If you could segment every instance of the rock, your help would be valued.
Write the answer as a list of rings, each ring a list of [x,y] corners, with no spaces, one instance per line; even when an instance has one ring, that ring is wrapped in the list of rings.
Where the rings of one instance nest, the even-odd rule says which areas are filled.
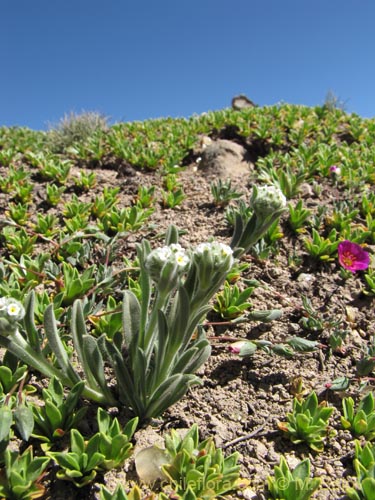
[[[252,166],[251,162],[247,160],[247,152],[245,148],[239,144],[225,139],[220,139],[209,144],[202,152],[201,159],[199,163],[199,170],[206,173],[210,176],[220,177],[224,179],[230,179],[235,180],[241,177],[248,176]]]
[[[269,451],[267,447],[263,442],[259,441],[258,440],[255,444],[255,454],[257,458],[265,459],[268,454]]]
[[[243,110],[241,109],[256,107],[256,104],[252,101],[246,96],[241,94],[232,98],[231,104],[233,109],[238,110]]]

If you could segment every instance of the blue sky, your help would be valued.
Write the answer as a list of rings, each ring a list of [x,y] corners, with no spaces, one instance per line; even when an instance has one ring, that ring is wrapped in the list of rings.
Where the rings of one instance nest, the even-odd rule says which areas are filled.
[[[375,117],[375,0],[230,0],[2,0],[0,7],[1,28],[0,33],[0,125],[29,127],[35,129],[45,129],[49,123],[56,123],[68,112],[96,111],[108,116],[112,122],[142,120],[150,118],[187,116],[230,106],[232,96],[243,93],[261,106],[285,102],[311,106],[323,104],[328,90],[346,103],[346,110],[367,117]]]

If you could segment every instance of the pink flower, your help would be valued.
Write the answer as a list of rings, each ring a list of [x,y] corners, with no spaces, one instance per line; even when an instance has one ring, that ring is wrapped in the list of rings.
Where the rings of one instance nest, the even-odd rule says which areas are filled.
[[[341,172],[340,166],[339,168],[337,165],[332,165],[329,169],[330,173],[334,175],[339,176]]]
[[[358,244],[346,240],[341,242],[338,246],[338,255],[340,264],[346,269],[354,273],[359,270],[363,270],[367,269],[369,265],[370,259],[369,253],[367,252]]]

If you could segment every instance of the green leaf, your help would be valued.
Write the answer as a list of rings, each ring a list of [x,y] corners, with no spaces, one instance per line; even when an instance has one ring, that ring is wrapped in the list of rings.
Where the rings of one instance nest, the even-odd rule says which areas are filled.
[[[78,454],[78,455],[82,454],[85,450],[84,438],[83,437],[77,429],[72,429],[71,432],[71,448],[72,452]]]
[[[51,425],[52,429],[60,428],[63,424],[63,417],[60,410],[52,401],[48,400],[45,403],[45,413]],[[61,406],[62,410],[64,407],[62,402]]]
[[[40,476],[47,466],[50,461],[50,457],[34,457],[31,462],[27,469],[27,476],[29,480],[36,481]]]
[[[367,500],[375,500],[375,479],[369,477],[362,480],[361,487],[366,499]]]
[[[371,391],[360,401],[358,408],[363,410],[366,415],[370,415],[373,412],[374,408],[374,397]]]
[[[319,343],[316,341],[312,341],[296,336],[286,341],[295,351],[300,352],[312,352],[316,350]]]
[[[347,390],[350,385],[351,381],[348,377],[340,377],[336,379],[327,387],[331,390],[334,391],[343,391]]]
[[[316,394],[314,390],[307,398],[305,402],[304,406],[306,410],[309,410],[311,415],[314,415],[318,406],[318,399]]]
[[[63,405],[63,409],[64,415],[68,416],[72,414],[76,407],[78,403],[78,401],[83,391],[85,386],[84,381],[80,381],[72,387],[71,391],[69,392]]]
[[[126,347],[130,350],[133,343],[133,339],[137,337],[140,329],[141,313],[141,307],[139,302],[137,298],[132,291],[126,290],[123,297],[122,314],[123,330],[125,342]]]
[[[25,316],[23,320],[27,334],[28,340],[32,348],[37,352],[41,352],[41,347],[40,337],[37,329],[35,325],[35,316],[34,312],[35,304],[35,294],[32,290],[27,296],[24,303],[25,311]]]
[[[67,470],[80,471],[79,457],[76,453],[68,452],[69,453],[63,452],[50,452],[46,454],[57,462],[60,467]]]
[[[78,382],[80,378],[73,368],[70,363],[68,354],[62,342],[56,326],[56,320],[54,314],[53,308],[53,304],[49,304],[46,309],[44,313],[44,322],[45,332],[48,339],[49,346],[56,357],[58,364],[66,377],[71,381],[72,385]]]
[[[83,343],[82,347],[83,357],[82,363],[90,386],[94,389],[100,388],[102,392],[109,400],[112,397],[107,385],[105,377],[105,372],[103,359],[96,339],[90,335],[83,335],[82,341]]]
[[[12,371],[6,366],[0,366],[0,380],[1,386],[2,386],[5,393],[9,392],[12,383],[13,377]]]
[[[20,405],[15,409],[14,414],[15,423],[18,430],[23,440],[28,441],[29,438],[33,430],[34,426],[34,419],[32,410],[26,406]]]
[[[169,407],[181,398],[186,392],[189,387],[193,384],[199,383],[199,379],[192,375],[175,374],[161,384],[157,389],[150,397],[148,407],[147,407],[145,416],[150,417],[155,417],[160,415]]]
[[[8,441],[11,427],[13,420],[13,415],[11,409],[7,406],[4,406],[0,407],[0,442],[4,441]]]
[[[125,426],[123,430],[123,434],[127,436],[129,440],[131,439],[134,434],[136,430],[138,425],[139,419],[138,417],[135,417],[129,421]]]
[[[303,481],[310,476],[310,460],[308,459],[304,459],[306,460],[301,461],[294,469],[292,473],[293,478],[296,479],[300,479]]]

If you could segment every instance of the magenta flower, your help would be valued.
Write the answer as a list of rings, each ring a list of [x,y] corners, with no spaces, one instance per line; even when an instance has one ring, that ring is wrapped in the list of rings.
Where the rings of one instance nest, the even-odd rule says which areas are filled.
[[[340,166],[339,168],[337,165],[332,165],[329,169],[330,173],[334,175],[339,176],[341,172]]]
[[[338,255],[340,264],[346,269],[354,273],[359,270],[363,270],[367,269],[369,265],[370,259],[369,253],[367,252],[358,244],[346,240],[341,242],[338,246]]]

